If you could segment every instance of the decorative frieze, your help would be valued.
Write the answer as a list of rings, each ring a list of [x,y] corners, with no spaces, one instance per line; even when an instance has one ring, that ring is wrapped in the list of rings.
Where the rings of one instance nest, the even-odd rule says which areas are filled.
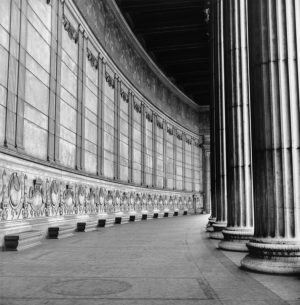
[[[63,16],[63,26],[64,28],[67,32],[70,39],[74,40],[75,43],[77,43],[79,38],[79,34],[78,32],[68,19],[67,20],[66,16]]]
[[[76,215],[110,213],[135,211],[140,212],[144,210],[152,211],[159,208],[162,212],[163,208],[168,208],[172,210],[178,206],[174,206],[175,202],[173,199],[175,195],[170,193],[161,195],[156,192],[131,192],[130,195],[125,191],[121,189],[112,187],[111,189],[95,184],[84,184],[80,180],[71,182],[43,176],[39,177],[35,177],[19,172],[7,172],[3,169],[0,181],[0,223],[5,221],[51,217],[67,215]],[[160,195],[160,204],[159,206],[157,200]],[[182,206],[181,209],[189,207],[187,206]]]
[[[90,49],[87,48],[87,58],[91,65],[91,66],[97,70],[99,65],[99,62],[97,57],[93,55],[93,54]]]

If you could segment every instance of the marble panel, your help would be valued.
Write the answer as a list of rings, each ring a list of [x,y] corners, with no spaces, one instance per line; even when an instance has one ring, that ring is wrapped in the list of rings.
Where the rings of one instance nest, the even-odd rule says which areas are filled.
[[[0,24],[0,47],[2,47],[6,50],[8,51],[9,49],[9,34]],[[1,16],[0,19],[1,21]]]
[[[49,5],[44,1],[28,0],[28,4],[31,9],[32,7],[32,9],[39,18],[40,21],[50,30],[51,30],[51,5]],[[26,13],[29,14],[29,12]]]
[[[0,20],[0,25],[8,32],[10,28],[10,4],[11,0],[1,0]]]
[[[86,139],[95,144],[97,144],[97,126],[88,120],[86,118],[85,123],[85,139]]]
[[[68,129],[61,125],[60,128],[60,138],[61,138],[75,145],[76,143],[76,133]]]
[[[47,86],[49,86],[49,74],[33,57],[27,53],[26,56],[26,68],[35,76],[42,82]]]
[[[24,118],[30,121],[38,126],[43,129],[46,130],[48,129],[48,118],[47,114],[44,114],[36,108],[32,107],[32,105],[25,103],[24,108]]]
[[[98,120],[97,122],[98,118],[97,120],[97,114],[96,114],[92,112],[86,107],[85,110],[85,116],[86,120],[87,120],[97,128]]]
[[[25,93],[25,100],[34,107],[40,111],[45,114],[48,114],[49,96],[49,88],[44,84],[30,72],[27,69],[25,75],[26,80]]]
[[[69,105],[63,101],[61,101],[60,106],[60,124],[65,127],[74,132],[76,132],[76,119],[77,114],[76,110]]]
[[[62,61],[76,76],[78,72],[77,57],[75,58],[70,57],[70,56],[66,51],[62,49],[62,54],[61,52],[62,59]]]
[[[72,72],[64,63],[62,63],[61,68],[61,78],[62,86],[70,93],[75,97],[77,96],[77,75]]]
[[[104,145],[105,149],[111,152],[115,151],[114,150],[114,137],[106,132],[104,132]]]
[[[1,66],[0,73],[0,84],[4,86],[5,87],[7,87],[7,82],[8,64],[8,53],[1,45],[0,47],[0,68]]]
[[[87,151],[85,151],[85,169],[86,171],[91,173],[96,174],[97,170],[97,157],[96,155],[91,153]]]
[[[97,154],[97,146],[96,144],[91,142],[87,140],[85,140],[84,145],[85,145],[85,149],[86,151],[95,155]]]
[[[24,121],[24,148],[27,154],[40,159],[46,160],[47,156],[47,145],[48,135],[47,130],[41,128],[37,125],[26,119]]]
[[[76,148],[76,145],[73,144],[61,138],[60,137],[59,146],[59,159],[61,164],[68,167],[73,168],[75,168]]]
[[[74,109],[78,108],[77,107],[77,99],[63,87],[61,87],[61,100],[65,103],[67,104]]]
[[[6,111],[5,107],[2,106],[0,101],[0,143],[2,146],[4,142],[5,132],[5,125],[6,115]],[[0,100],[2,99],[2,95],[0,93]],[[1,89],[0,92],[2,91]]]
[[[43,68],[47,71],[49,71],[50,67],[50,47],[47,43],[37,31],[29,22],[27,25],[27,51]]]

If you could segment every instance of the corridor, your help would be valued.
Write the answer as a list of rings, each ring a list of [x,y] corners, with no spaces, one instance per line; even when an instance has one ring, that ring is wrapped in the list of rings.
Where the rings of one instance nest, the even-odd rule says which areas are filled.
[[[204,215],[177,217],[143,221],[105,228],[89,233],[77,233],[74,237],[58,240],[45,240],[41,246],[20,252],[0,252],[0,290],[0,305],[38,305],[42,304],[79,305],[89,304],[94,305],[124,305],[128,304],[144,305],[181,304],[192,305],[233,304],[240,305],[245,304],[258,305],[300,304],[299,276],[277,276],[249,273],[238,268],[237,264],[244,254],[220,251],[216,249],[217,242],[209,239],[205,229],[208,217]]]

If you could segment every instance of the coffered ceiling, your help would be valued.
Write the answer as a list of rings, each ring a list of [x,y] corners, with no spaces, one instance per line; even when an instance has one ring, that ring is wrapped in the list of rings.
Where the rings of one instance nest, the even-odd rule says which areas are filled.
[[[209,13],[207,9],[209,5],[209,0],[115,0],[127,22],[138,39],[150,56],[173,83],[174,83],[188,96],[200,105],[209,105],[210,54],[209,39]]]

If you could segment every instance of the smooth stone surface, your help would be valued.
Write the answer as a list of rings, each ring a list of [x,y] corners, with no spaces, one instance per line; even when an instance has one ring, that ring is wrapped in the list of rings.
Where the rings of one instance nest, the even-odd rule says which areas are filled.
[[[23,252],[0,252],[0,303],[7,305],[38,305],[42,304],[61,305],[188,305],[230,305],[274,305],[299,304],[300,297],[298,277],[277,277],[264,275],[258,278],[253,278],[258,275],[239,269],[236,262],[241,258],[241,253],[224,252],[215,248],[217,242],[207,238],[205,227],[208,217],[201,215],[180,217],[143,222],[134,222],[125,226],[116,226],[82,234],[77,234],[70,238],[54,241],[47,241],[40,246]],[[233,259],[227,256],[232,255]]]

